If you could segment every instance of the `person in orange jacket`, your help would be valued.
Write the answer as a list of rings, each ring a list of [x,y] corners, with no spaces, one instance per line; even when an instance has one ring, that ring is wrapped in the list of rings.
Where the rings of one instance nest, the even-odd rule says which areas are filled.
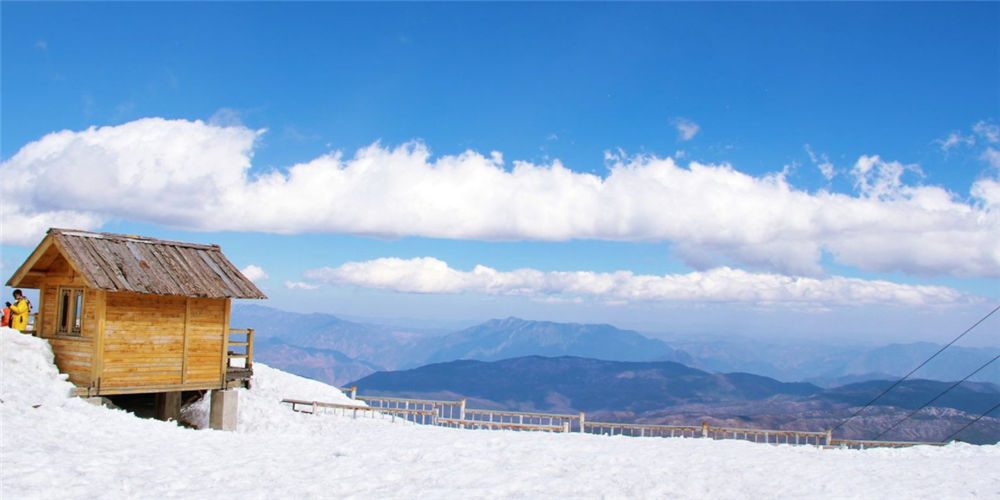
[[[9,327],[11,324],[11,319],[12,313],[10,309],[11,304],[10,302],[6,302],[4,307],[2,311],[2,320],[0,320],[0,327]]]
[[[10,310],[13,316],[12,317],[10,327],[22,331],[27,330],[28,320],[28,316],[31,309],[31,304],[26,297],[24,297],[20,289],[15,289],[13,295],[15,300],[14,304],[10,306]]]

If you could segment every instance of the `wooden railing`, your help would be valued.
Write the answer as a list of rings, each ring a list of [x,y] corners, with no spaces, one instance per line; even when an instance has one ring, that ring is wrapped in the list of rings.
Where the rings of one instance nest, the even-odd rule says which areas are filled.
[[[866,448],[881,447],[898,448],[915,446],[920,445],[939,446],[943,446],[948,443],[932,442],[917,442],[895,441],[881,441],[861,440],[831,439],[831,446],[835,447],[857,449],[863,450]]]
[[[574,423],[578,423],[581,417],[573,415],[527,412],[502,411],[494,410],[466,409],[464,413],[464,419],[456,419],[450,420],[445,423],[460,427],[524,430],[539,430],[559,432],[570,432],[574,426]]]
[[[698,426],[677,426],[586,421],[585,411],[577,415],[466,408],[466,399],[458,401],[428,400],[372,396],[358,396],[356,387],[339,389],[353,399],[368,405],[363,407],[342,404],[286,399],[281,402],[291,404],[294,411],[314,413],[320,408],[339,410],[341,414],[351,413],[356,419],[359,414],[374,417],[387,416],[421,424],[473,429],[567,432],[640,437],[682,437],[720,440],[727,439],[743,440],[757,443],[820,446],[827,448],[843,448],[862,449],[876,447],[906,447],[920,445],[940,446],[945,443],[833,439],[831,430],[823,432],[714,427],[705,422]],[[308,406],[309,411],[302,410],[301,406]]]
[[[592,422],[584,421],[582,432],[601,435],[618,435],[638,437],[703,437],[703,426],[672,426],[641,424],[637,424],[602,422]]]
[[[371,407],[380,410],[390,411],[400,409],[408,410],[412,409],[417,410],[431,410],[436,411],[439,418],[450,419],[465,419],[465,414],[466,401],[464,398],[458,401],[411,399],[387,397],[373,396],[355,396],[353,399],[364,402]]]
[[[40,313],[37,312],[33,313],[28,313],[28,321],[26,327],[22,332],[22,333],[38,337],[40,334],[38,330]]]
[[[230,329],[227,335],[228,346],[226,364],[226,388],[240,386],[249,388],[252,375],[253,355],[253,329]]]
[[[387,414],[394,422],[397,417],[417,424],[436,425],[438,411],[433,409],[375,408],[368,406],[361,406],[290,399],[283,399],[281,403],[290,404],[293,410],[298,412],[314,414],[328,410],[344,415],[349,413],[353,418],[357,418],[359,414],[371,416],[373,418]]]

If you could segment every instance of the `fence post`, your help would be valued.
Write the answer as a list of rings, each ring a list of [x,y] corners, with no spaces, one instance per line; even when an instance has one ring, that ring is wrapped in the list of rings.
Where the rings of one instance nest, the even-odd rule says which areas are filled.
[[[707,422],[703,422],[702,427],[702,437],[707,439],[708,435],[708,424]]]
[[[357,386],[355,385],[351,387],[350,395],[350,399],[353,400],[357,399],[356,398]]]
[[[826,434],[826,446],[831,446],[832,444],[832,429],[827,429]]]
[[[579,422],[580,427],[579,430],[580,434],[585,432],[584,428],[585,424],[585,412],[581,411],[580,413]]]
[[[463,420],[465,419],[466,401],[466,397],[461,399],[459,419]]]

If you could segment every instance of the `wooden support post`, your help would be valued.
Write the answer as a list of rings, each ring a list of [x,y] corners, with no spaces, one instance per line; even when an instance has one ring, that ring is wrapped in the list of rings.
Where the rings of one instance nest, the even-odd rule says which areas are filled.
[[[708,424],[707,422],[703,422],[702,427],[702,437],[707,439],[709,431]]]
[[[155,419],[163,421],[178,421],[180,418],[181,402],[181,392],[155,393]]]
[[[350,399],[354,400],[356,399],[357,387],[356,385],[355,385],[351,387],[350,395]]]
[[[107,292],[99,289],[96,293],[96,303],[91,307],[94,307],[97,323],[95,327],[93,345],[91,369],[91,386],[95,393],[100,391],[100,378],[102,377],[103,363],[103,348],[105,336],[107,311]]]
[[[225,299],[224,304],[221,354],[220,371],[220,387],[224,389],[228,386],[226,381],[229,357],[228,356],[230,330],[231,312],[231,299]]]
[[[252,370],[253,354],[253,343],[254,329],[248,329],[247,338],[247,344],[246,351],[247,357],[245,363],[245,368],[248,370]]]
[[[827,429],[826,434],[826,446],[832,446],[832,429]]]
[[[580,426],[579,431],[580,433],[584,433],[585,419],[585,412],[581,411],[579,414],[579,424]]]
[[[464,421],[465,417],[466,403],[466,398],[462,398],[461,401],[459,418]]]

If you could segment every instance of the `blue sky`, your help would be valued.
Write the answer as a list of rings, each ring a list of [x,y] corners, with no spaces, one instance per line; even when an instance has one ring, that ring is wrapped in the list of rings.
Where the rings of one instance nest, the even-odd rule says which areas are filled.
[[[257,267],[256,279],[276,308],[350,315],[475,321],[505,316],[612,324],[651,331],[815,337],[948,340],[1000,301],[1000,248],[997,126],[1000,108],[1000,3],[628,3],[179,3],[4,3],[0,39],[0,158],[3,162],[3,270],[5,282],[50,225],[220,244],[238,268]]]

